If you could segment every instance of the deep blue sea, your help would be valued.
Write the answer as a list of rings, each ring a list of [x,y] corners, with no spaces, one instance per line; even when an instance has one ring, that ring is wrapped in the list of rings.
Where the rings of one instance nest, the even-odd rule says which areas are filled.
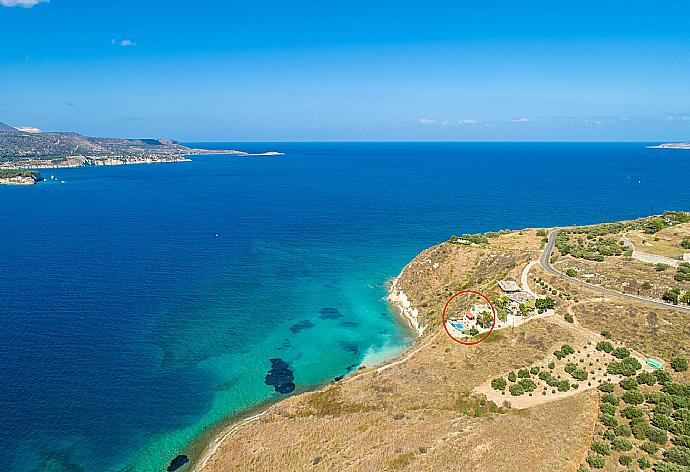
[[[0,243],[0,410],[2,414],[0,469],[15,471],[162,471],[177,454],[192,451],[195,439],[220,421],[282,395],[264,381],[273,359],[281,359],[293,372],[297,392],[316,386],[365,363],[396,355],[412,341],[411,334],[385,304],[386,282],[422,249],[458,233],[539,226],[582,224],[639,217],[669,209],[690,210],[690,151],[644,149],[646,144],[330,143],[214,143],[203,147],[286,152],[276,157],[196,156],[187,163],[44,170],[66,183],[47,182],[31,187],[0,186]]]

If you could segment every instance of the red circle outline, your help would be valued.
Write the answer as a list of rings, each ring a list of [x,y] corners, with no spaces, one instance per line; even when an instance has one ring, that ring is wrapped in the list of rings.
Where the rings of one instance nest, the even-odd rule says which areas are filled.
[[[487,339],[492,332],[495,326],[496,322],[496,311],[493,305],[489,299],[484,295],[478,291],[470,290],[464,290],[458,292],[451,297],[446,303],[442,312],[442,321],[444,329],[450,338],[459,343],[465,345],[475,345],[480,343]],[[484,337],[477,341],[473,342],[464,342],[457,339],[451,335],[446,325],[445,315],[448,307],[451,301],[458,296],[465,293],[470,293],[478,295],[484,299],[488,303],[491,308],[493,315],[493,321],[492,325],[490,329]]]

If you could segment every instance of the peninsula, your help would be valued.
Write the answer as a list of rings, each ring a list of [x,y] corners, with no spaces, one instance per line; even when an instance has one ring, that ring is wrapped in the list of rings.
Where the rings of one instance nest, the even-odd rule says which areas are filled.
[[[274,156],[283,154],[278,152],[269,152],[254,154],[236,150],[213,150],[187,147],[171,139],[133,139],[89,137],[70,132],[43,132],[35,128],[16,128],[0,123],[0,169],[14,171],[0,178],[0,184],[14,183],[29,184],[42,180],[37,172],[30,175],[36,177],[32,180],[29,174],[21,174],[17,170],[92,166],[107,165],[123,165],[190,161],[186,156],[195,155],[221,154],[241,156]]]
[[[236,470],[403,471],[559,471],[620,470],[620,464],[661,471],[687,470],[690,394],[688,317],[690,313],[690,265],[681,257],[690,251],[690,212],[668,212],[637,220],[578,227],[528,229],[462,235],[422,251],[390,285],[390,300],[420,336],[404,355],[380,366],[366,365],[318,390],[290,397],[245,420],[228,425],[195,464],[195,472]],[[479,291],[492,303],[499,326],[482,342],[464,346],[456,340],[478,341],[486,335],[478,325],[476,332],[449,331],[441,316],[445,306],[462,324],[487,301],[455,298],[460,291]],[[626,241],[635,241],[647,252],[679,258],[677,267],[646,262],[634,257]]]
[[[658,145],[652,146],[648,146],[648,148],[655,149],[690,149],[690,142],[682,142],[680,143],[666,143]]]

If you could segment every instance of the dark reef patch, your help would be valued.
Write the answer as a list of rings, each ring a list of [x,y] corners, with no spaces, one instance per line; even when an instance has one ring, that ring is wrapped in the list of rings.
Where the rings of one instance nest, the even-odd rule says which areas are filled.
[[[295,390],[294,375],[288,364],[280,358],[269,359],[272,365],[271,368],[265,377],[265,384],[273,386],[276,392],[283,394],[289,393]]]
[[[347,352],[353,353],[354,354],[358,354],[359,352],[359,348],[356,343],[341,340],[339,343],[343,349]]]
[[[346,371],[348,372],[352,371],[356,366],[357,368],[357,364],[352,364],[346,367]]]
[[[311,321],[307,320],[303,320],[291,326],[290,329],[293,334],[295,334],[302,330],[312,328],[315,326]]]
[[[179,469],[189,462],[188,456],[184,455],[179,455],[173,459],[170,464],[167,468],[166,471],[171,472],[175,471]]]
[[[343,316],[337,308],[331,307],[325,307],[319,310],[319,317],[322,319],[335,319],[342,318]]]
[[[338,324],[342,327],[349,328],[357,328],[359,325],[359,323],[352,321],[345,321]]]

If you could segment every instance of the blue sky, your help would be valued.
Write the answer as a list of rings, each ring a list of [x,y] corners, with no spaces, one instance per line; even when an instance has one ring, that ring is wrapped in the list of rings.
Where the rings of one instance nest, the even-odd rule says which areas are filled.
[[[72,130],[91,135],[170,137],[186,140],[248,141],[319,140],[636,140],[647,141],[690,140],[690,3],[686,1],[543,1],[463,0],[427,2],[352,0],[346,2],[286,1],[238,2],[148,1],[0,0],[0,122],[52,130]]]

